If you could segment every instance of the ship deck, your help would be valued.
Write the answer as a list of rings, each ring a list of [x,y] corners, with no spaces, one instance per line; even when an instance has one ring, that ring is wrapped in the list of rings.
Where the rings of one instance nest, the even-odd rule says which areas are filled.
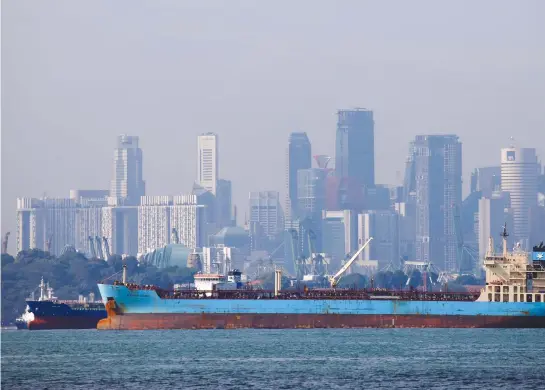
[[[416,290],[402,291],[379,289],[319,289],[297,290],[284,290],[275,295],[274,291],[253,289],[221,290],[207,292],[195,290],[178,290],[174,291],[161,289],[153,286],[143,286],[132,284],[126,284],[127,288],[132,291],[155,291],[161,299],[253,299],[296,300],[389,300],[412,301],[476,301],[481,293],[473,292],[464,293],[462,292],[425,292]]]

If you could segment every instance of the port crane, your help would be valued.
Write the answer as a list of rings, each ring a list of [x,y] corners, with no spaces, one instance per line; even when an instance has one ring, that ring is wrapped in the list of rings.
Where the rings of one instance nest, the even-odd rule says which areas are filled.
[[[92,236],[88,236],[89,243],[89,247],[91,258],[97,258],[97,256],[95,248],[95,244],[94,240]]]
[[[174,244],[179,244],[179,237],[178,232],[176,228],[172,228],[171,233],[171,242]]]
[[[4,238],[2,242],[2,254],[7,254],[8,242],[9,237],[10,233],[9,230],[7,233],[6,231]]]
[[[347,271],[352,264],[357,258],[363,250],[370,242],[373,238],[374,237],[370,237],[364,244],[344,265],[334,276],[330,277],[330,283],[332,288],[335,288],[343,274]]]
[[[319,253],[315,253],[315,246],[316,234],[312,229],[308,229],[308,236],[309,258],[309,262],[311,269],[312,274],[315,275],[324,276],[326,272],[323,256]]]
[[[53,236],[54,235],[50,234],[48,239],[46,240],[45,245],[45,252],[50,252],[51,250],[52,240]]]
[[[99,236],[95,236],[96,246],[97,254],[99,259],[104,259],[104,256],[102,248],[102,241]]]
[[[109,245],[108,240],[106,236],[103,236],[102,238],[103,242],[105,258],[105,260],[107,260],[109,259],[111,254],[110,253]]]

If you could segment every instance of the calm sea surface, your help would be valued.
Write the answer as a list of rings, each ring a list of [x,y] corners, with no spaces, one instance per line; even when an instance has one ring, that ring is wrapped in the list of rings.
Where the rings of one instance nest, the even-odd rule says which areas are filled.
[[[78,330],[68,331],[1,331],[2,389],[272,389],[545,389],[545,330],[425,329],[374,329],[340,330],[265,330],[115,331]]]

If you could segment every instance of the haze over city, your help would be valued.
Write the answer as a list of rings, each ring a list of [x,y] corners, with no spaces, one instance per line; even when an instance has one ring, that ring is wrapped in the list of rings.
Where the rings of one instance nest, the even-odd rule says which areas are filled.
[[[105,2],[71,3],[4,1],[2,9],[2,232],[15,229],[15,197],[66,197],[70,188],[108,188],[112,175],[112,152],[119,134],[139,135],[147,195],[188,193],[196,177],[197,135],[212,131],[220,136],[221,176],[233,181],[233,203],[239,206],[239,223],[243,222],[249,191],[276,190],[284,194],[287,139],[292,131],[307,131],[314,154],[335,154],[336,109],[361,107],[373,110],[375,121],[375,167],[377,183],[401,184],[410,141],[418,134],[457,134],[463,144],[463,172],[466,190],[470,171],[477,167],[499,164],[500,148],[509,146],[534,147],[542,161],[545,155],[545,27],[543,2],[463,1],[441,4],[432,1],[375,3],[358,1],[338,3],[314,2],[211,2],[207,4],[171,1],[157,2]]]

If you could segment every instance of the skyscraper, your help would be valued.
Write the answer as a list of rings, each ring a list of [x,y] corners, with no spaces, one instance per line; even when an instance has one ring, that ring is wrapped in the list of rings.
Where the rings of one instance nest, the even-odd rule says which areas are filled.
[[[310,168],[308,169],[301,169],[298,171],[297,192],[297,209],[301,218],[321,219],[322,212],[325,208],[326,196],[326,185],[327,171],[319,168]]]
[[[260,192],[250,192],[249,197],[249,223],[251,224],[255,223],[259,225],[263,234],[271,240],[276,239],[282,228],[282,215],[279,200],[279,193],[274,191],[262,191]]]
[[[458,271],[457,256],[457,246],[455,222],[455,211],[460,208],[462,191],[462,147],[456,135],[423,135],[418,137],[411,143],[410,160],[414,163],[416,215],[416,260],[430,262],[447,271]]]
[[[502,191],[509,192],[511,200],[511,206],[513,214],[514,224],[513,234],[515,239],[521,241],[525,244],[530,244],[526,242],[530,237],[530,214],[537,203],[537,180],[540,168],[536,156],[536,150],[532,148],[518,148],[513,147],[501,149],[501,187]]]
[[[218,135],[213,133],[208,133],[198,136],[198,162],[197,183],[204,188],[216,195],[217,181],[219,176]]]
[[[119,135],[117,142],[117,147],[114,152],[114,172],[113,179],[111,183],[110,196],[119,199],[123,199],[123,203],[129,205],[138,205],[140,201],[140,197],[145,195],[145,183],[142,177],[142,151],[139,147],[139,140],[138,136]]]
[[[285,216],[288,223],[299,217],[298,204],[298,196],[297,185],[298,171],[301,169],[307,169],[311,168],[311,145],[308,137],[305,132],[292,132],[289,137],[287,155],[287,172],[286,177],[287,195],[285,207]]]
[[[485,197],[490,198],[493,192],[500,190],[501,186],[501,170],[500,166],[495,166],[491,167],[477,168],[471,173],[471,193],[478,191],[480,191],[482,196]]]
[[[216,211],[217,215],[216,220],[219,228],[227,227],[232,225],[232,181],[223,179],[217,179],[216,204]]]
[[[339,182],[339,200],[341,208],[357,208],[361,202],[361,186],[373,187],[375,183],[374,158],[374,126],[373,111],[361,108],[347,110],[338,110],[338,117],[336,139],[335,172]]]

